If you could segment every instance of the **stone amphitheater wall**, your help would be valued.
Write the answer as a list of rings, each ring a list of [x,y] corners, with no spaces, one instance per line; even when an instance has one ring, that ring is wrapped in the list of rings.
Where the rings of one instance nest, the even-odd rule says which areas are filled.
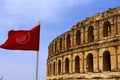
[[[120,7],[115,7],[117,8],[111,8],[106,11],[101,13],[97,13],[96,15],[89,18],[88,16],[85,20],[84,20],[77,23],[76,25],[72,26],[71,30],[64,33],[59,36],[52,41],[48,47],[48,51],[47,68],[46,80],[86,80],[84,79],[92,80],[96,79],[111,80],[119,80],[120,78]]]

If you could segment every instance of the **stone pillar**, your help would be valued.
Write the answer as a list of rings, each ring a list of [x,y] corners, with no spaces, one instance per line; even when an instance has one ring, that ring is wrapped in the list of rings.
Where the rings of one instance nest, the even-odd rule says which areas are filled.
[[[50,75],[52,75],[52,71],[53,71],[52,67],[52,63],[50,61]]]
[[[55,53],[55,42],[53,42],[53,53]]]
[[[70,44],[71,43],[70,47],[73,46],[74,46],[74,31],[72,30],[70,34],[70,42],[71,40]]]
[[[74,45],[76,45],[76,31],[74,31],[74,36],[73,34],[74,40]]]
[[[88,43],[88,32],[89,31],[85,32],[85,43]]]
[[[50,61],[49,64],[49,76],[51,72],[50,71]]]
[[[60,39],[58,39],[57,48],[57,53],[60,53]]]
[[[64,40],[65,41],[64,44],[65,49],[66,49],[66,45],[67,47],[66,42],[66,34]]]
[[[59,74],[57,72],[58,69],[57,66],[57,60],[56,58],[55,65],[55,75]]]
[[[46,71],[48,77],[49,75],[49,65],[47,61],[47,68]]]
[[[118,70],[118,57],[117,53],[118,47],[117,46],[113,47],[115,48],[115,56],[116,62],[116,66],[115,70]]]
[[[73,54],[71,54],[71,68],[70,73],[73,73]]]
[[[64,72],[64,57],[62,55],[61,67],[62,70],[61,71],[62,75]]]
[[[84,52],[82,52],[82,58],[81,63],[82,61],[81,70],[80,72],[82,73],[85,72],[84,60]]]
[[[58,60],[56,60],[56,75],[60,75],[58,73]]]
[[[85,42],[85,27],[83,27],[81,33],[82,33],[81,36],[81,41],[83,42],[80,42],[84,44]]]
[[[54,62],[52,60],[52,75],[54,75],[54,70],[53,72],[54,68],[53,70],[54,66]]]
[[[97,67],[96,72],[99,72],[99,50],[98,48],[96,52],[97,52],[96,60],[97,58]]]
[[[65,35],[64,35],[62,39],[62,49],[65,49],[65,43],[66,45],[65,40],[66,40]]]
[[[83,43],[85,43],[85,26],[83,29]]]
[[[50,74],[50,64],[48,62],[48,77]]]
[[[116,20],[115,25],[116,30],[115,35],[119,34],[118,33],[118,29],[117,26],[118,28],[117,23],[118,25],[117,21],[118,15],[115,16]]]
[[[99,39],[99,21],[97,21],[97,39]]]

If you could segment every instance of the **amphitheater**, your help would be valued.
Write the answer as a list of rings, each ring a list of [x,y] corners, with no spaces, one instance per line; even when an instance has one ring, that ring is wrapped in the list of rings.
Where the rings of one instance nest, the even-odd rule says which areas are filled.
[[[98,13],[95,16],[89,17],[77,23],[73,26],[72,26],[70,30],[58,36],[49,44],[48,49],[47,69],[46,80],[120,80],[120,6],[115,8],[110,8],[104,12]]]

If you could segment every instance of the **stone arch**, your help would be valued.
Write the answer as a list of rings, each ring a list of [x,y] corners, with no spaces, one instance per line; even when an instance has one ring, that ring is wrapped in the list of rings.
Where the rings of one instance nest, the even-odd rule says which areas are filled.
[[[79,29],[76,33],[76,45],[80,45],[81,41],[81,33]]]
[[[88,42],[93,42],[94,40],[94,31],[93,33],[94,29],[93,26],[89,26],[88,29]]]
[[[69,73],[69,59],[67,57],[65,60],[65,72],[68,73]]]
[[[111,33],[111,29],[110,22],[109,21],[105,21],[103,25],[103,37],[106,37],[110,35]]]
[[[66,40],[66,48],[69,49],[70,47],[71,42],[70,41],[70,34],[68,34]]]
[[[60,38],[60,50],[62,50],[62,38]]]
[[[61,60],[59,60],[58,63],[58,74],[62,73],[61,72]]]
[[[88,54],[87,58],[87,62],[86,66],[88,66],[86,68],[88,72],[93,72],[93,56],[90,52],[90,54]]]
[[[80,60],[79,56],[76,56],[75,59],[75,72],[78,73],[80,72]]]
[[[53,64],[53,75],[55,75],[55,61]]]
[[[103,71],[111,71],[111,65],[110,52],[108,51],[104,51],[103,56]]]

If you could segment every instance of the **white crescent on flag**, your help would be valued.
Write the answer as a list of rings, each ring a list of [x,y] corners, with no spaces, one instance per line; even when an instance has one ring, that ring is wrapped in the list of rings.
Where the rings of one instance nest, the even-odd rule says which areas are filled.
[[[25,44],[26,43],[30,40],[31,36],[29,32],[28,33],[21,36],[22,37],[17,37],[16,40],[17,43],[21,45]]]

